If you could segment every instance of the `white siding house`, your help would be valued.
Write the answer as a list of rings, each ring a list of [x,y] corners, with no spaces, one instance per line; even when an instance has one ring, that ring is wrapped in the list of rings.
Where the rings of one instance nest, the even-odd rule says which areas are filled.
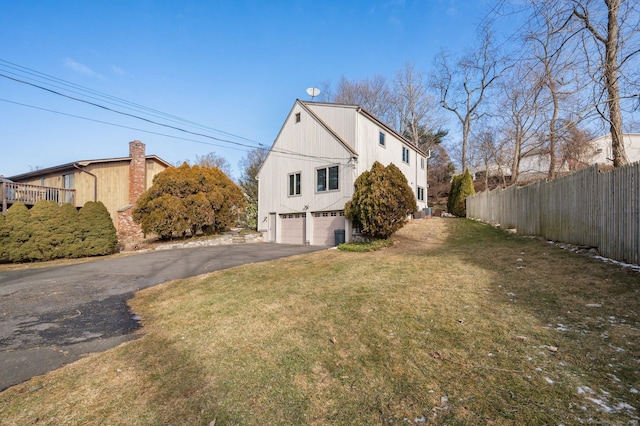
[[[344,216],[344,205],[352,198],[355,179],[377,161],[384,165],[395,164],[404,174],[416,197],[419,210],[426,207],[427,169],[427,155],[386,125],[358,106],[303,101],[297,100],[286,119],[269,153],[258,174],[259,185],[258,230],[266,233],[269,242],[320,245],[334,245],[334,229],[345,229],[346,242],[350,240],[351,226]]]
[[[607,165],[613,165],[613,156],[611,142],[611,134],[607,134],[591,141],[595,151],[591,164],[597,163]],[[640,134],[634,133],[626,133],[622,135],[626,155],[629,163],[640,161]]]

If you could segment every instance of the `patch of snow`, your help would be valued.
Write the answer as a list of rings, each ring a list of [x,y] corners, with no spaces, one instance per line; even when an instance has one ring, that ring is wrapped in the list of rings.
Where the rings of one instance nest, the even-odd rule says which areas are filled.
[[[555,329],[557,331],[563,331],[561,332],[568,331],[572,331],[564,325],[559,323]]]
[[[602,307],[602,304],[600,303],[592,303],[584,305],[587,307],[594,308],[598,308]]]
[[[590,387],[586,386],[578,386],[577,390],[578,392],[578,394],[593,394],[595,393]]]
[[[488,353],[489,358],[490,357],[494,357],[495,355],[492,353]]]
[[[553,384],[554,382],[551,378],[547,377],[545,377],[545,381],[550,384]]]
[[[629,268],[636,271],[640,272],[640,265],[630,264],[622,262],[617,261],[612,259],[597,255],[594,258],[605,262],[615,264],[620,266],[624,268]]]
[[[639,390],[635,388],[631,388],[630,391],[630,393],[635,394],[636,394],[640,393],[640,391]]]

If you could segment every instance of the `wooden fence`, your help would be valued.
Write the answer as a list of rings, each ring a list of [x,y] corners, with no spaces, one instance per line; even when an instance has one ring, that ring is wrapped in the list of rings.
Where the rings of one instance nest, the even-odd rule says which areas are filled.
[[[506,228],[515,228],[519,234],[541,236],[550,240],[585,246],[597,247],[602,256],[628,263],[640,264],[640,162],[601,173],[596,165],[552,181],[541,181],[522,187],[515,186],[476,194],[467,198],[467,217],[477,219]]]

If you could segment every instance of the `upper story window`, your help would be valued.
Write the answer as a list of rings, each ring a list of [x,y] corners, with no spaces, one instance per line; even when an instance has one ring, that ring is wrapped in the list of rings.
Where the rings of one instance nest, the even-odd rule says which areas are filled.
[[[316,185],[317,183],[316,190],[317,192],[321,192],[335,190],[339,190],[339,171],[338,166],[332,166],[330,167],[320,168],[316,170],[317,174]]]
[[[300,195],[301,193],[301,173],[297,172],[299,173],[293,173],[288,175],[288,194],[289,196],[293,196]]]
[[[298,123],[301,121],[301,113],[296,113],[295,116],[295,122]]]
[[[405,163],[409,163],[409,149],[404,146],[402,146],[402,161]]]
[[[71,174],[67,174],[63,175],[63,188],[66,189],[74,189],[75,187],[75,181],[74,176],[75,176],[72,172]]]
[[[379,142],[380,146],[385,146],[385,134],[382,132],[380,132],[379,135]]]
[[[425,169],[425,158],[421,157],[420,158],[421,169]]]

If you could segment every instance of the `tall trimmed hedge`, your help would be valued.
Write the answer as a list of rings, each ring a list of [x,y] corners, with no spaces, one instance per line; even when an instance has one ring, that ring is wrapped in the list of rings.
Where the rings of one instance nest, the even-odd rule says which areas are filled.
[[[7,260],[14,262],[49,260],[59,258],[71,258],[111,254],[115,251],[117,244],[117,234],[109,214],[101,202],[87,202],[79,212],[70,203],[60,206],[54,202],[41,200],[30,210],[22,203],[15,203],[4,215],[0,215],[0,260]]]
[[[473,181],[467,168],[464,174],[454,176],[452,182],[447,203],[448,212],[456,216],[462,217],[466,217],[466,198],[471,195],[475,194],[475,190],[473,186]]]
[[[376,161],[370,171],[366,171],[357,178],[354,184],[354,194],[352,200],[345,204],[345,216],[365,235],[379,239],[387,238],[404,226],[409,216],[417,211],[417,206],[415,196],[403,173],[393,163],[386,167]]]

